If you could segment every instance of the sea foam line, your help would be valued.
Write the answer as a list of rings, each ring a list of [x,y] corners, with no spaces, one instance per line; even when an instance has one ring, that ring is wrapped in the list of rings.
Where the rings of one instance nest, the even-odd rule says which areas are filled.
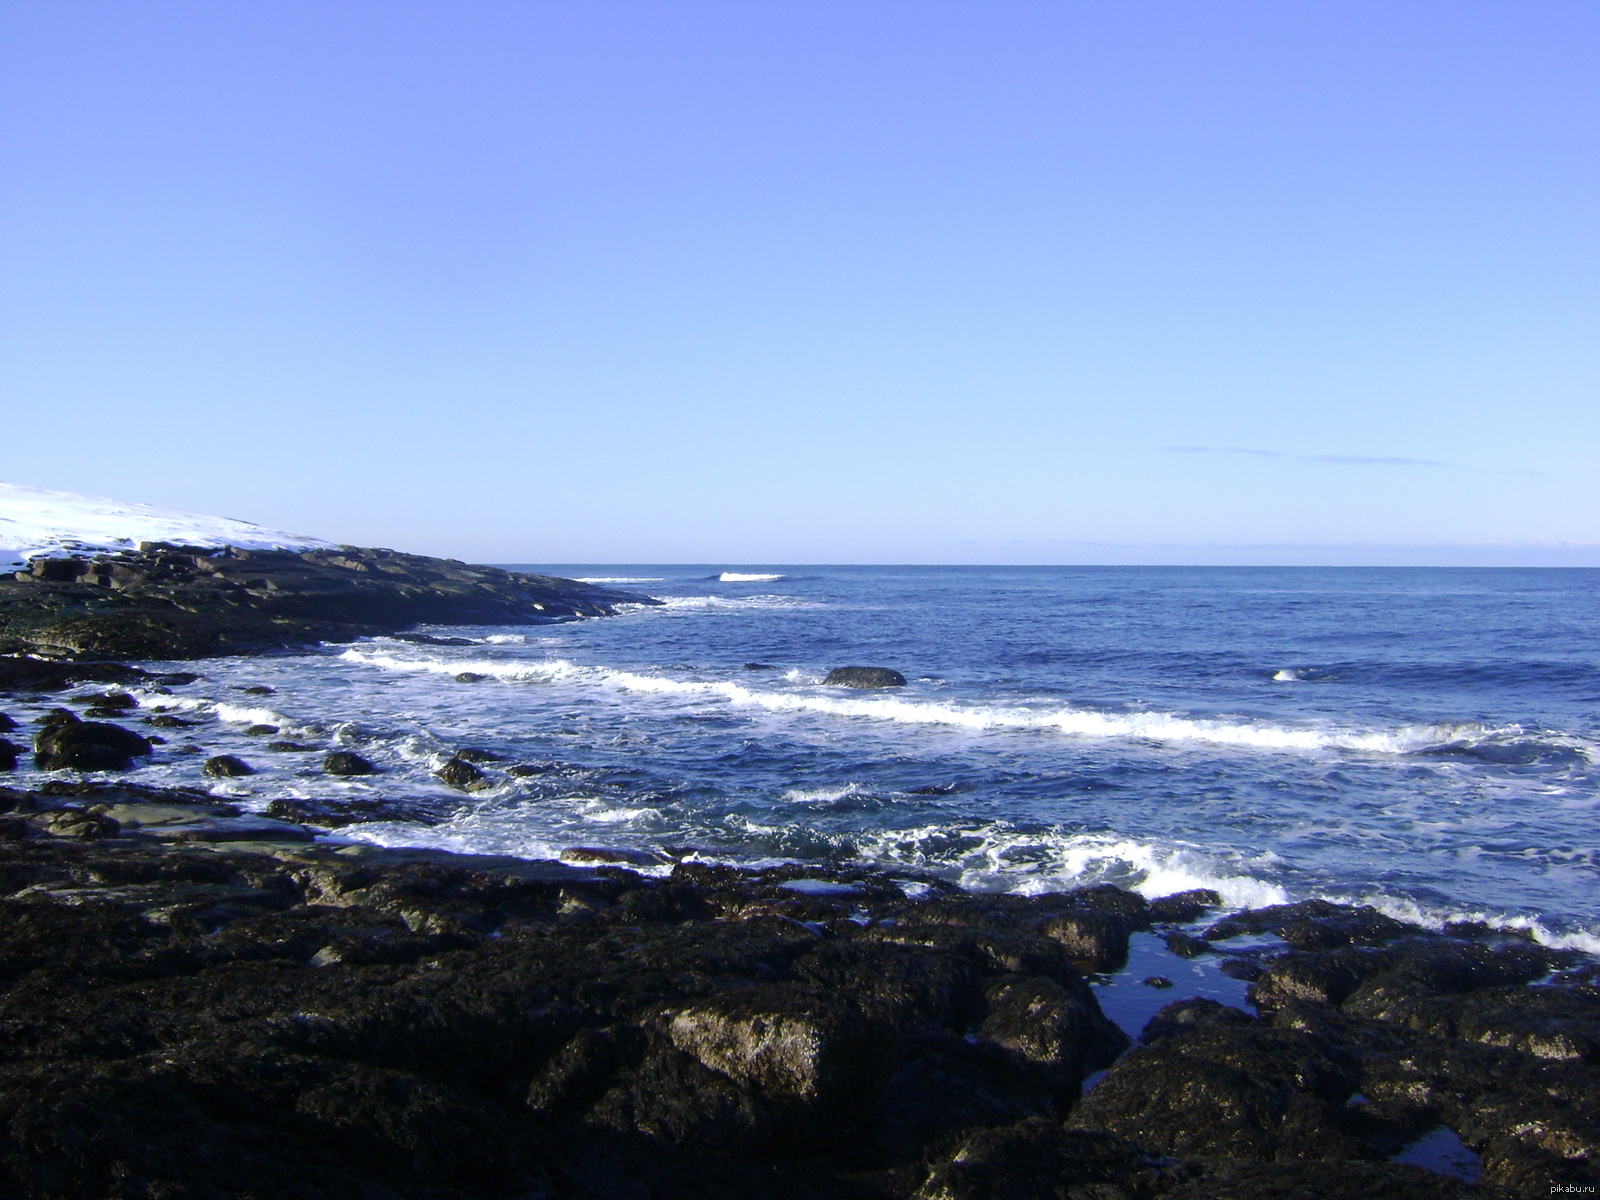
[[[452,674],[468,671],[509,681],[584,683],[644,694],[705,698],[778,713],[813,713],[907,724],[939,726],[973,730],[1038,730],[1094,739],[1131,739],[1221,745],[1268,751],[1314,752],[1333,749],[1402,754],[1468,734],[1477,737],[1497,732],[1476,727],[1409,726],[1389,731],[1295,729],[1256,723],[1192,718],[1166,713],[1106,713],[1069,707],[1033,708],[987,705],[965,706],[949,702],[888,697],[857,698],[754,689],[738,682],[682,680],[621,670],[579,666],[563,659],[520,662],[408,658],[351,647],[340,656],[345,660],[392,670]]]

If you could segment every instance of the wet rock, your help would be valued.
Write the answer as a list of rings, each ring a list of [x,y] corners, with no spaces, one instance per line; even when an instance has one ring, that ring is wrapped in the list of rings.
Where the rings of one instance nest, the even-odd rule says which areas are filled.
[[[108,693],[80,697],[78,701],[94,708],[119,712],[139,707],[139,702],[132,694],[112,692]]]
[[[82,841],[96,841],[117,836],[122,829],[118,821],[104,814],[85,809],[69,808],[45,814],[38,823],[52,835]]]
[[[80,662],[53,661],[18,655],[0,655],[0,690],[55,691],[86,682],[121,684],[137,684],[154,678],[145,671],[119,663],[90,661]]]
[[[1043,925],[1043,932],[1064,946],[1072,959],[1093,971],[1116,970],[1127,961],[1129,940],[1137,922],[1124,913],[1094,909],[1087,909],[1052,917]]]
[[[286,740],[275,740],[266,744],[265,748],[270,751],[296,753],[314,751],[319,748],[313,745]]]
[[[0,733],[4,733],[14,731],[18,727],[16,721],[6,713],[0,712]]]
[[[145,718],[145,723],[156,728],[187,728],[197,726],[200,722],[165,714],[161,714]]]
[[[252,695],[270,695],[275,694],[275,689],[269,686],[263,685],[253,685],[239,688],[242,693]]]
[[[469,747],[464,747],[455,752],[454,757],[462,761],[474,764],[490,763],[502,761],[504,756],[485,749]]]
[[[435,772],[436,777],[449,786],[461,791],[472,792],[490,789],[494,784],[477,767],[459,757],[454,757]]]
[[[590,847],[570,847],[562,850],[559,855],[563,861],[578,863],[616,863],[640,866],[659,866],[662,862],[661,856],[646,851],[626,848]]]
[[[1154,1037],[1127,1054],[1089,1094],[1073,1118],[1073,1124],[1133,1138],[1145,1147],[1171,1154],[1240,1157],[1268,1160],[1302,1157],[1360,1159],[1375,1158],[1378,1154],[1348,1130],[1343,1105],[1359,1084],[1359,1070],[1351,1057],[1302,1033],[1274,1030],[1255,1021],[1242,1023],[1212,1013],[1185,1030],[1176,1016],[1152,1021]]]
[[[458,672],[453,678],[457,683],[475,683],[484,681],[490,678],[490,676],[480,673],[468,671]]]
[[[115,724],[72,720],[59,720],[41,729],[35,740],[35,764],[41,770],[75,769],[82,770],[129,770],[134,758],[149,755],[153,748],[148,740],[136,733]]]
[[[0,771],[9,771],[15,769],[19,756],[24,749],[7,739],[0,737]]]
[[[208,759],[202,768],[204,775],[221,778],[246,776],[255,774],[254,769],[241,759],[231,755],[219,755]]]
[[[1143,985],[1149,987],[1157,989],[1169,989],[1174,986],[1173,981],[1165,976],[1156,975],[1147,977],[1141,981]]]
[[[1003,977],[985,986],[987,1012],[977,1030],[979,1037],[1012,1051],[1031,1064],[1050,1072],[1059,1086],[1075,1085],[1088,1073],[1110,1066],[1128,1044],[1127,1036],[1104,1016],[1090,989],[1081,981],[1071,988],[1044,977]]]
[[[280,727],[268,724],[254,724],[247,727],[242,731],[245,736],[257,737],[277,735],[280,731]]]
[[[893,669],[878,667],[849,666],[830,670],[824,681],[824,685],[841,686],[862,689],[873,689],[907,686],[907,681],[904,675]]]
[[[1276,933],[1293,949],[1306,950],[1344,946],[1377,946],[1416,932],[1416,928],[1379,913],[1369,906],[1351,907],[1320,900],[1309,900],[1293,904],[1272,906],[1241,911],[1215,923],[1203,933],[1208,940],[1218,941],[1244,934]]]
[[[1194,1172],[1194,1178],[1171,1191],[1161,1192],[1163,1200],[1322,1200],[1465,1200],[1485,1195],[1481,1190],[1464,1182],[1420,1168],[1392,1163],[1333,1161],[1267,1163],[1213,1160]]]
[[[1149,902],[1149,919],[1156,923],[1187,924],[1196,920],[1207,911],[1222,904],[1222,897],[1215,890],[1202,888],[1167,895]]]
[[[1210,942],[1180,930],[1167,934],[1163,940],[1169,950],[1180,957],[1187,959],[1193,959],[1211,951],[1212,947]]]
[[[1158,1159],[1130,1141],[1101,1133],[1063,1128],[1051,1121],[1033,1118],[1005,1128],[985,1130],[964,1141],[949,1158],[935,1166],[916,1195],[917,1200],[1071,1200],[1164,1194],[1170,1186],[1197,1172],[1199,1168]]]
[[[323,769],[326,773],[343,776],[354,776],[374,774],[378,772],[377,767],[361,755],[348,751],[333,751],[326,755],[323,762]]]
[[[882,1048],[874,1045],[868,1028],[856,1012],[789,989],[759,988],[739,991],[672,1015],[666,1031],[673,1044],[706,1066],[767,1097],[810,1104],[844,1105],[868,1086],[874,1060],[883,1058]]]

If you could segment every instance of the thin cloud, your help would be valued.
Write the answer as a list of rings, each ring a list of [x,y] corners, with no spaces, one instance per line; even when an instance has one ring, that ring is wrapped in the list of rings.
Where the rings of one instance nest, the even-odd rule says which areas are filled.
[[[1191,454],[1230,454],[1330,464],[1426,466],[1435,467],[1448,465],[1438,461],[1404,457],[1384,456],[1318,454],[1311,455],[1288,453],[1264,449],[1226,446],[1220,447],[1196,446],[1171,446],[1163,448],[1172,452]]]

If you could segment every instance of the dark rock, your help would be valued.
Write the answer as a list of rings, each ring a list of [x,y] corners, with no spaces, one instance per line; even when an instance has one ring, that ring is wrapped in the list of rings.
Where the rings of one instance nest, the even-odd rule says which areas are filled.
[[[121,829],[120,823],[107,815],[89,810],[70,808],[49,813],[40,821],[51,835],[82,841],[95,841],[118,836]]]
[[[571,581],[382,550],[352,547],[304,552],[232,550],[218,555],[193,548],[151,544],[141,549],[87,559],[57,559],[23,577],[0,577],[0,632],[8,644],[50,658],[190,658],[266,651],[395,632],[418,621],[469,624],[546,624],[615,613],[617,603],[657,603],[650,598]],[[56,687],[72,679],[104,678],[111,683],[146,677],[141,673],[110,676],[35,667],[0,668],[0,687],[10,677],[23,686]]]
[[[425,645],[446,646],[469,646],[478,644],[470,639],[450,636],[443,637],[421,634],[396,633],[391,636],[396,640]]]
[[[1175,1190],[1161,1193],[1163,1200],[1389,1200],[1468,1200],[1485,1195],[1480,1189],[1459,1180],[1416,1167],[1392,1163],[1333,1161],[1261,1163],[1223,1160],[1209,1161],[1193,1179]]]
[[[462,791],[473,792],[491,788],[494,784],[477,767],[459,757],[453,757],[435,772],[436,777],[449,786]]]
[[[266,744],[265,748],[272,751],[285,752],[310,752],[319,748],[313,745],[284,740],[276,740]]]
[[[280,732],[280,727],[266,724],[256,724],[247,727],[243,731],[244,736],[273,736]]]
[[[187,672],[170,672],[158,674],[152,677],[155,683],[169,687],[182,686],[195,682],[201,678],[198,674]]]
[[[95,708],[110,710],[116,712],[127,710],[139,707],[139,701],[129,693],[114,693],[95,694],[79,697],[79,702]]]
[[[454,757],[462,761],[475,764],[499,762],[503,760],[503,756],[488,750],[477,748],[468,747],[456,750]]]
[[[1302,1033],[1274,1030],[1254,1021],[1243,1023],[1213,1017],[1177,1032],[1172,1019],[1157,1027],[1157,1036],[1127,1054],[1085,1098],[1073,1124],[1134,1138],[1144,1146],[1164,1153],[1210,1155],[1268,1160],[1298,1157],[1369,1159],[1379,1156],[1347,1129],[1343,1105],[1359,1084],[1359,1069],[1351,1057]]]
[[[1173,981],[1165,976],[1156,975],[1147,977],[1141,981],[1144,986],[1158,989],[1169,989],[1174,986]]]
[[[659,866],[662,861],[661,857],[645,851],[625,848],[583,847],[572,847],[561,850],[561,860],[579,863],[616,863],[640,866]]]
[[[238,688],[242,693],[252,695],[270,695],[275,694],[275,689],[266,685],[252,685]]]
[[[1134,1143],[1109,1135],[1077,1129],[1064,1130],[1054,1122],[1035,1117],[1004,1128],[984,1130],[962,1142],[948,1158],[936,1165],[916,1195],[917,1200],[1093,1200],[1165,1194],[1172,1185],[1197,1172],[1198,1167],[1157,1159]]]
[[[23,748],[4,738],[0,738],[0,770],[8,771],[13,770],[16,766],[19,755],[23,752]]]
[[[1165,936],[1164,941],[1169,951],[1183,958],[1192,959],[1211,951],[1211,944],[1203,938],[1197,937],[1182,931],[1173,931]]]
[[[359,799],[328,801],[295,798],[272,800],[267,807],[267,815],[279,820],[330,828],[339,828],[353,824],[372,822],[403,822],[425,825],[437,825],[443,818],[427,812],[401,806],[385,800]]]
[[[776,665],[758,662],[747,662],[743,664],[743,669],[753,671],[777,670],[781,669]]]
[[[241,759],[231,755],[220,755],[209,758],[202,768],[204,774],[214,777],[237,777],[255,774],[254,769]]]
[[[1214,890],[1201,888],[1168,895],[1150,901],[1149,914],[1151,922],[1186,924],[1196,920],[1208,910],[1221,905],[1222,897]]]
[[[18,727],[16,721],[6,713],[0,712],[0,733],[4,733],[14,731]]]
[[[907,686],[907,681],[903,674],[893,669],[877,667],[850,666],[832,669],[824,680],[826,685],[866,689]]]
[[[1343,946],[1375,946],[1417,932],[1417,928],[1385,916],[1369,906],[1349,907],[1322,900],[1309,900],[1294,904],[1273,906],[1243,911],[1222,919],[1207,929],[1204,935],[1208,940],[1217,941],[1245,934],[1276,933],[1293,949],[1305,950]]]
[[[475,683],[484,681],[490,678],[489,676],[481,673],[464,671],[456,674],[453,678],[456,682],[463,683]]]
[[[44,726],[35,738],[35,762],[38,769],[125,770],[132,768],[133,758],[151,754],[152,747],[148,739],[115,724],[79,721],[74,719]]]
[[[1051,917],[1043,927],[1043,932],[1063,945],[1074,960],[1093,972],[1119,969],[1127,960],[1130,935],[1136,926],[1136,921],[1123,913],[1096,909],[1086,909]]]
[[[378,773],[378,768],[363,756],[349,751],[333,751],[326,755],[323,764],[324,771],[330,774],[346,776],[368,775]]]
[[[14,690],[51,691],[64,689],[85,682],[135,684],[165,677],[153,677],[142,670],[119,663],[94,661],[71,662],[53,661],[18,655],[0,655],[0,689]],[[5,595],[5,583],[0,579],[0,596]],[[0,632],[7,627],[0,623]]]
[[[1127,1036],[1103,1015],[1090,989],[1080,979],[1070,988],[1048,978],[1010,976],[993,981],[984,988],[987,1012],[977,1030],[979,1037],[1003,1047],[1050,1074],[1058,1087],[1074,1085],[1089,1073],[1110,1066],[1128,1045]]]
[[[145,723],[155,728],[187,728],[197,726],[199,722],[165,714],[145,718]]]

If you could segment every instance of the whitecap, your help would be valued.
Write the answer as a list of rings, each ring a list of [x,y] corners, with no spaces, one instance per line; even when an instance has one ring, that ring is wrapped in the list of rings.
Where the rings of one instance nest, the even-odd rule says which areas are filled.
[[[773,582],[784,578],[783,574],[767,573],[755,573],[723,572],[719,577],[719,582],[734,583]]]

